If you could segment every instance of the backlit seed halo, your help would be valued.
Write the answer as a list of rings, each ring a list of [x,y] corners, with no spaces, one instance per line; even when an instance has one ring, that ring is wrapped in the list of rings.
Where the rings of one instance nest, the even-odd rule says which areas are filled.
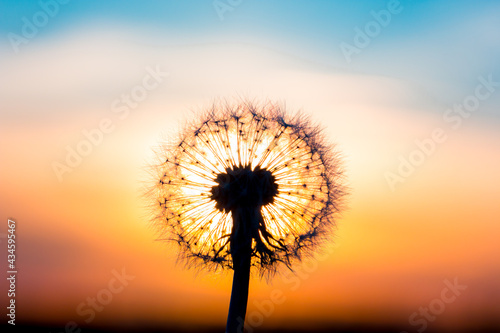
[[[153,190],[156,202],[156,225],[166,238],[176,241],[181,248],[180,257],[190,264],[200,265],[209,269],[232,268],[232,260],[229,247],[232,228],[231,206],[247,202],[260,206],[262,217],[252,237],[252,265],[258,268],[261,274],[274,273],[281,264],[290,267],[293,261],[307,255],[331,233],[345,193],[339,159],[331,145],[326,144],[319,128],[311,125],[302,115],[288,116],[280,105],[272,103],[258,105],[248,102],[233,105],[225,103],[216,104],[184,129],[176,143],[162,149],[160,162],[155,167],[157,180]],[[249,185],[259,181],[262,185]]]

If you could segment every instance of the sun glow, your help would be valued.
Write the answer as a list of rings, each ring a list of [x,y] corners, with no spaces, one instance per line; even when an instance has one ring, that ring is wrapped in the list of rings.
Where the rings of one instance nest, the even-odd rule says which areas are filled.
[[[234,184],[247,181],[242,174],[255,174],[260,171],[269,174],[278,191],[261,204],[262,221],[253,236],[253,249],[252,264],[264,270],[273,269],[274,259],[289,266],[292,259],[298,259],[322,239],[333,224],[333,216],[338,210],[338,203],[343,194],[338,163],[333,153],[323,143],[317,128],[312,126],[302,117],[287,118],[278,106],[269,104],[261,108],[246,103],[233,108],[226,106],[212,109],[199,121],[188,126],[176,145],[165,148],[165,155],[158,167],[158,179],[155,191],[159,213],[156,220],[161,230],[168,233],[168,238],[176,241],[183,249],[180,254],[190,262],[203,262],[215,269],[232,266],[229,245],[233,225],[230,207],[223,209],[216,199],[219,190],[229,186],[229,178]]]

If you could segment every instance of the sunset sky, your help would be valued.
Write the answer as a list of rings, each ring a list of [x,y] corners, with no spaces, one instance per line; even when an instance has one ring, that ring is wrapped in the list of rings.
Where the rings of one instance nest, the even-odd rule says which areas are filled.
[[[500,3],[494,1],[265,1],[261,0],[153,1],[14,1],[0,0],[0,172],[1,250],[6,251],[7,218],[16,220],[17,323],[62,328],[72,320],[80,327],[120,328],[124,326],[159,327],[166,329],[224,327],[230,297],[231,274],[197,271],[176,263],[177,247],[160,241],[151,225],[145,189],[153,182],[148,168],[158,144],[175,136],[185,123],[219,99],[281,102],[291,112],[301,111],[324,128],[324,134],[342,153],[346,178],[351,193],[333,238],[321,257],[297,266],[297,275],[286,274],[265,282],[256,276],[251,281],[247,319],[254,329],[345,327],[391,327],[394,332],[417,332],[425,323],[427,332],[464,330],[490,326],[500,327],[500,103]],[[106,294],[113,297],[91,316],[87,299]],[[464,287],[451,302],[444,302],[445,289],[456,283]],[[433,321],[425,321],[418,309],[432,306],[438,313]],[[3,311],[9,302],[5,279],[0,283]],[[124,272],[129,278],[121,286],[116,277]],[[141,100],[126,101],[127,96],[140,92]],[[2,269],[7,271],[6,255],[2,255]]]

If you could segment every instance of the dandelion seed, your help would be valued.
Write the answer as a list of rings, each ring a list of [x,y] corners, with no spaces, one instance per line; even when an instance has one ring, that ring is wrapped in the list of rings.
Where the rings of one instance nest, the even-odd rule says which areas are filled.
[[[324,140],[318,128],[311,125],[302,115],[288,116],[280,106],[270,103],[260,106],[246,102],[233,106],[226,104],[215,105],[199,119],[186,127],[177,144],[167,147],[160,158],[162,162],[156,166],[160,181],[155,181],[154,191],[157,215],[155,221],[161,231],[167,233],[167,237],[180,245],[180,257],[190,264],[213,270],[234,269],[233,286],[226,332],[232,332],[244,321],[248,295],[248,284],[251,265],[262,276],[271,276],[282,266],[291,268],[294,262],[309,254],[330,234],[345,194],[338,156]]]

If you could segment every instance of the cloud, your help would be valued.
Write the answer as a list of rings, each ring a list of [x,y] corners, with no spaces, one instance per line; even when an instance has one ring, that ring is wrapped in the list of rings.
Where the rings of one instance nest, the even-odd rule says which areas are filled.
[[[95,108],[108,108],[113,99],[132,88],[144,75],[145,67],[158,65],[173,74],[170,83],[162,87],[158,93],[169,94],[177,99],[186,97],[203,99],[239,94],[258,97],[283,98],[296,96],[323,97],[334,103],[379,103],[386,104],[403,103],[407,100],[415,100],[415,90],[409,84],[391,78],[353,74],[331,70],[320,70],[313,64],[293,56],[254,46],[235,44],[193,44],[189,45],[171,44],[159,46],[148,40],[141,41],[141,36],[116,26],[94,26],[91,30],[84,27],[46,39],[41,43],[35,43],[18,55],[5,53],[1,64],[0,95],[4,109],[3,114],[13,118],[25,114],[65,112]]]

